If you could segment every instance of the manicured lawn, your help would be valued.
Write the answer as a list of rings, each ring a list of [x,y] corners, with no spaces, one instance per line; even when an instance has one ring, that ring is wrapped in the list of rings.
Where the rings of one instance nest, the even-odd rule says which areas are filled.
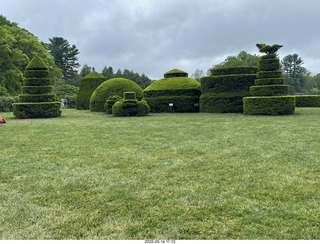
[[[109,115],[87,111],[63,110],[61,118],[17,120],[11,113],[1,113],[8,123],[0,126],[0,235],[1,239],[320,239],[320,132],[320,108],[297,108],[294,115],[273,117],[261,116],[245,116],[241,114],[152,114],[148,117],[132,118],[115,118]]]

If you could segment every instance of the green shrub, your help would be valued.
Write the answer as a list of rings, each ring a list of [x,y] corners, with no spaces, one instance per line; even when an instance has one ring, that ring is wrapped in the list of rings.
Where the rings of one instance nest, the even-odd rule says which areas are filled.
[[[7,89],[3,86],[0,85],[0,97],[10,97],[10,94],[9,94]]]
[[[52,93],[53,87],[48,85],[52,84],[49,78],[49,73],[48,68],[42,60],[36,55],[29,63],[26,68],[25,73],[25,78],[24,85],[22,89],[23,94],[19,95],[19,103],[12,103],[14,115],[18,118],[40,118],[57,117],[61,115],[61,102],[57,101],[58,99],[56,95]]]
[[[259,71],[275,71],[280,69],[280,63],[279,59],[275,58],[271,58],[273,59],[260,59],[258,68],[259,66]]]
[[[148,105],[145,100],[138,101],[136,98],[135,92],[125,92],[124,95],[124,99],[122,99],[118,101],[114,104],[112,108],[112,112],[113,116],[117,117],[136,116],[144,116],[148,115],[150,111],[150,107]]]
[[[297,95],[295,96],[296,100],[296,107],[320,107],[320,95]]]
[[[239,92],[233,92],[211,93],[206,93],[201,95],[200,98],[200,110],[201,112],[212,113],[242,113],[243,111],[243,97],[248,96],[251,94],[247,91],[241,91]]]
[[[258,68],[257,67],[247,66],[241,66],[237,67],[219,68],[214,68],[210,69],[211,74],[209,75],[212,76],[231,75],[234,74],[256,74],[258,70]]]
[[[182,77],[188,77],[188,73],[185,72],[177,69],[172,69],[174,70],[171,70],[167,72],[164,74],[164,78]]]
[[[167,112],[177,112],[181,113],[186,112],[192,113],[195,112],[199,112],[199,96],[161,96],[157,97],[148,97],[144,98],[150,107],[150,112],[156,113]],[[169,104],[173,104],[170,107]]]
[[[104,77],[104,76],[94,71],[83,78],[81,82],[79,91],[77,95],[76,104],[76,109],[81,110],[89,110],[90,108],[90,99],[92,94],[98,86],[108,79]]]
[[[201,83],[201,90],[202,94],[210,92],[210,93],[231,92],[241,91],[246,90],[244,91],[249,91],[249,87],[255,84],[255,80],[256,76],[255,74],[243,74],[235,75],[237,74],[233,74],[231,75],[212,76],[208,77],[202,77],[200,81]]]
[[[289,91],[289,85],[260,85],[258,86],[251,86],[250,89],[250,94],[253,96],[275,96],[288,95]]]
[[[121,97],[116,95],[114,96],[110,96],[106,101],[105,106],[104,104],[105,112],[108,114],[112,114],[112,108],[113,106],[116,102],[121,100],[123,98]]]
[[[124,92],[128,92],[132,91],[136,93],[136,96],[138,100],[142,100],[142,91],[141,87],[134,82],[130,80],[123,78],[114,78],[106,81],[99,85],[93,93],[90,99],[90,111],[97,112],[103,112],[104,110],[104,104],[106,103],[106,99],[111,96],[117,95],[123,97]]]
[[[13,110],[12,104],[18,102],[18,97],[8,97],[0,96],[0,112],[12,112]]]
[[[22,94],[48,94],[53,92],[53,86],[23,86],[22,89]]]
[[[61,116],[61,109],[60,111],[61,106],[61,102],[43,102],[41,103],[16,103],[12,104],[14,116],[20,119],[31,118],[44,118],[57,117]]]
[[[290,115],[294,113],[295,107],[295,97],[293,96],[265,96],[263,97],[247,97],[243,98],[243,103],[244,111],[243,109],[244,114],[249,115]]]
[[[278,71],[261,71],[257,72],[257,77],[258,79],[271,78],[281,78],[282,76],[282,71],[280,70]]]
[[[263,79],[257,79],[255,80],[255,84],[256,86],[263,85],[279,85],[284,84],[284,78],[265,78]]]

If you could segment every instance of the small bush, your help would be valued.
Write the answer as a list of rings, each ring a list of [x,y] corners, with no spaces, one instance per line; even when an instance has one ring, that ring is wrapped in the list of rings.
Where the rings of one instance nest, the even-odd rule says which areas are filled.
[[[125,92],[124,95],[124,99],[122,99],[114,104],[112,108],[112,112],[113,116],[117,117],[136,116],[145,116],[149,114],[150,110],[150,108],[147,103],[143,100],[139,101],[136,99],[135,92]]]
[[[104,104],[105,112],[108,114],[112,114],[112,108],[113,106],[116,102],[121,100],[122,98],[122,97],[115,95],[117,96],[110,96],[106,101],[105,106]]]
[[[18,102],[18,97],[6,97],[0,96],[0,112],[12,112],[13,110],[12,104]]]
[[[247,97],[243,98],[243,103],[244,111],[243,109],[244,114],[249,115],[290,115],[294,113],[295,107],[295,97],[293,96],[266,96],[264,97]]]
[[[320,107],[320,95],[297,95],[295,96],[296,100],[296,107]]]
[[[251,86],[250,89],[250,94],[253,96],[276,96],[287,95],[289,92],[289,85],[261,85],[259,86]]]

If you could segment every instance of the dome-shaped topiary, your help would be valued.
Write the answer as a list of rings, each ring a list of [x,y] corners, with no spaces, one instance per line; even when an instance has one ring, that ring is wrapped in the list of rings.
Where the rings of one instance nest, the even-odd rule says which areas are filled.
[[[128,79],[122,78],[114,78],[108,80],[104,82],[96,88],[92,95],[90,99],[90,111],[97,112],[104,112],[104,106],[106,102],[106,101],[110,96],[114,96],[117,95],[123,97],[124,92],[135,92],[138,100],[142,100],[142,89],[139,85],[132,81]]]
[[[188,77],[188,73],[180,70],[174,69],[164,74],[164,78],[161,79],[154,82],[146,88],[143,92],[144,98],[150,106],[151,112],[168,112],[173,110],[176,112],[199,112],[199,98],[201,93],[200,88],[200,83],[193,79]]]
[[[81,82],[79,91],[77,95],[76,104],[76,109],[81,110],[89,110],[90,99],[92,94],[97,87],[107,79],[107,78],[95,71],[93,71],[82,79],[82,82]]]

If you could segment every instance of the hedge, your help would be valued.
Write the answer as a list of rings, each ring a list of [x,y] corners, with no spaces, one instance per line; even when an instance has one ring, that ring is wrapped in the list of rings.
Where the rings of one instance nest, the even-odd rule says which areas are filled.
[[[243,105],[244,111],[243,109],[244,114],[249,115],[289,115],[293,114],[295,109],[295,97],[293,96],[267,96],[265,97],[247,97],[243,98]]]
[[[282,76],[282,72],[281,70],[277,71],[277,70],[275,71],[261,71],[257,72],[257,77],[258,79],[271,78],[281,78]]]
[[[261,85],[259,86],[251,86],[250,89],[250,94],[253,96],[273,96],[288,95],[289,91],[289,85]]]
[[[249,87],[255,84],[255,80],[256,76],[255,74],[243,74],[235,75],[237,74],[233,74],[231,75],[212,76],[208,77],[202,77],[200,81],[201,83],[201,90],[202,94],[209,92],[219,93],[222,92],[231,92],[242,91],[244,90],[249,91]]]
[[[296,100],[296,107],[320,107],[320,95],[297,95],[295,96]]]
[[[256,86],[263,85],[279,85],[284,84],[284,78],[264,78],[262,79],[257,79],[255,80],[255,84]]]
[[[260,59],[258,65],[259,71],[275,71],[280,69],[280,63],[279,59],[275,58],[270,58],[272,59]]]
[[[61,116],[61,109],[60,111],[61,106],[61,102],[43,102],[41,103],[15,103],[11,106],[13,106],[13,112],[14,116],[20,119],[31,118],[44,118],[57,117]]]
[[[126,92],[136,92],[136,96],[138,100],[141,100],[143,96],[141,87],[134,82],[130,80],[123,78],[114,78],[103,82],[102,84],[98,86],[92,94],[90,100],[90,111],[97,112],[104,112],[104,106],[108,97],[116,95],[123,97],[123,93]]]
[[[251,94],[247,91],[243,91],[241,92],[232,92],[214,93],[210,93],[202,94],[200,98],[200,110],[201,112],[212,113],[242,113],[243,111],[243,97],[248,96]]]
[[[24,74],[26,78],[22,87],[22,93],[24,94],[19,95],[19,103],[12,103],[14,115],[18,118],[40,118],[57,117],[61,115],[61,103],[53,92],[53,87],[48,85],[52,84],[49,78],[49,73],[48,68],[42,60],[42,59],[37,56],[35,56],[29,63],[26,68]]]
[[[137,101],[135,92],[125,92],[124,95],[124,99],[122,99],[118,101],[114,104],[112,108],[112,112],[113,116],[117,117],[136,116],[144,116],[148,115],[150,111],[150,107],[148,105],[145,100]]]
[[[209,75],[212,76],[228,75],[237,74],[256,74],[258,70],[258,68],[257,67],[247,66],[241,66],[237,67],[219,68],[214,68],[210,69],[211,74]]]
[[[104,77],[104,76],[94,71],[93,71],[82,79],[80,86],[79,93],[78,91],[76,102],[76,109],[81,110],[89,110],[90,108],[90,99],[92,94],[97,87],[105,81],[108,79]]]
[[[173,112],[171,111],[180,112],[199,112],[199,98],[201,94],[200,86],[199,82],[191,78],[187,77],[188,73],[180,70],[174,69],[164,74],[164,78],[158,80],[154,82],[146,88],[145,88],[143,92],[144,98],[147,102],[150,107],[151,112]],[[173,107],[168,105],[173,102]]]

